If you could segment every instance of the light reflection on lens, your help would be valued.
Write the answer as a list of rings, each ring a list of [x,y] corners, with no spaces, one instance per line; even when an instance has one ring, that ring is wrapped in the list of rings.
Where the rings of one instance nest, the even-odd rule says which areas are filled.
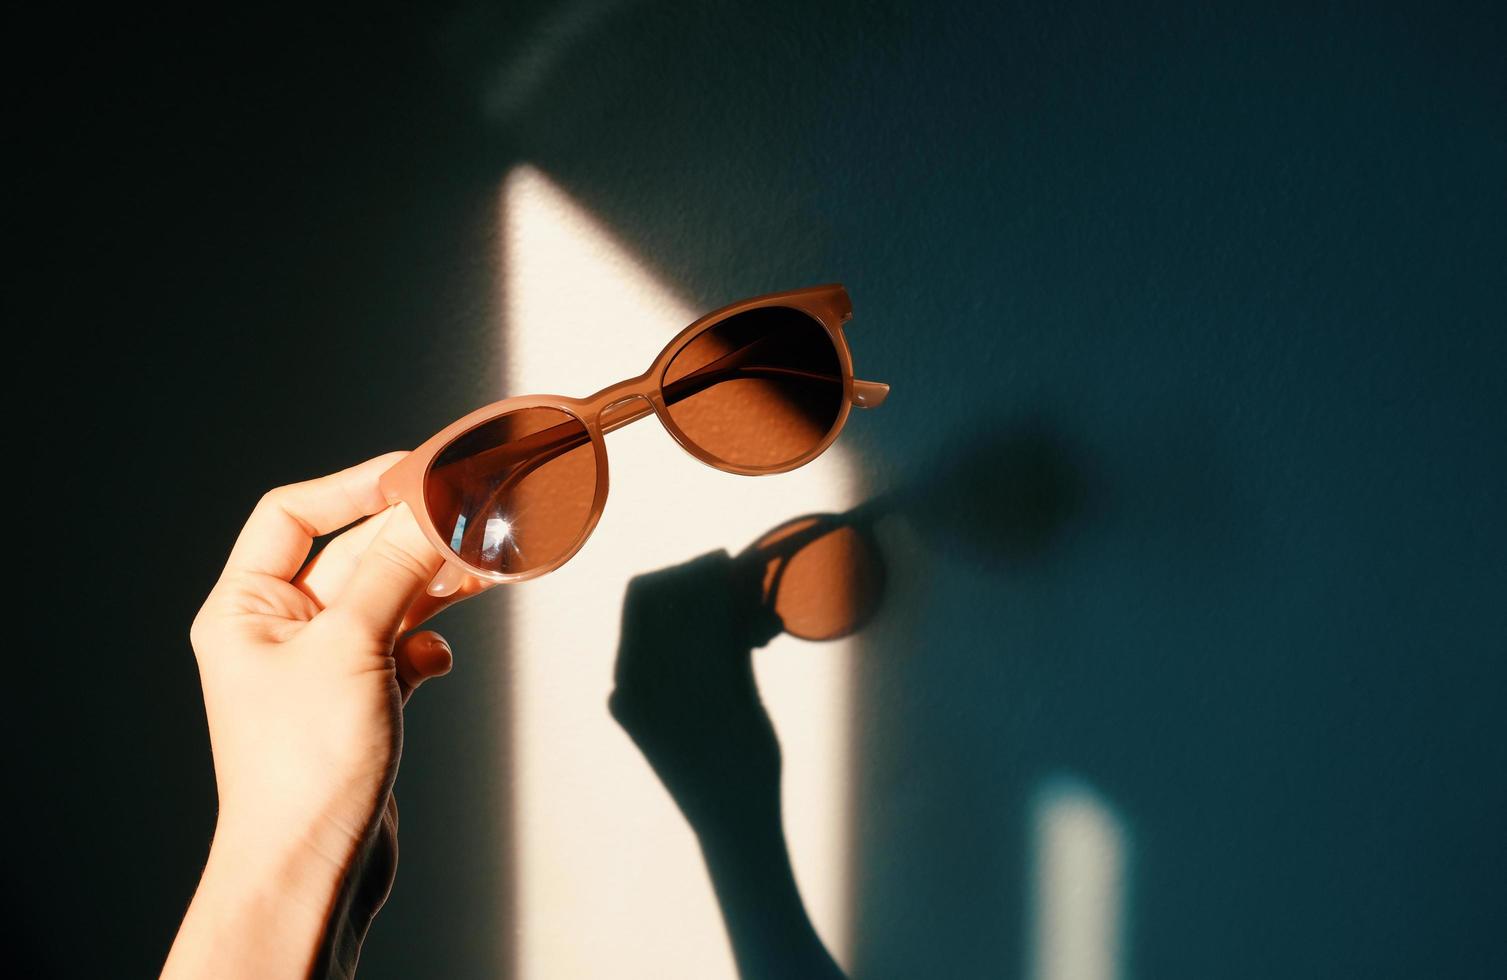
[[[451,527],[450,545],[457,555],[478,568],[508,574],[542,568],[572,551],[590,519],[596,488],[595,451],[583,422],[558,408],[523,408],[487,422],[459,436],[437,456],[425,482],[426,503],[437,528]]]

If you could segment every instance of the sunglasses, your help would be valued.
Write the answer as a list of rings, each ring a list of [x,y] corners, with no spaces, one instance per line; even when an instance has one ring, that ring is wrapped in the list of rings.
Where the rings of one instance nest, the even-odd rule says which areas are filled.
[[[557,569],[579,551],[602,515],[609,487],[605,434],[653,413],[684,450],[708,465],[739,475],[764,475],[790,471],[813,460],[833,443],[853,407],[877,407],[889,393],[888,384],[854,379],[850,352],[840,326],[852,316],[850,297],[838,283],[747,298],[703,316],[674,337],[644,373],[580,399],[546,394],[512,397],[484,406],[451,423],[383,474],[379,483],[389,503],[405,502],[446,563],[427,589],[433,596],[453,595],[469,576],[492,582],[516,582]]]

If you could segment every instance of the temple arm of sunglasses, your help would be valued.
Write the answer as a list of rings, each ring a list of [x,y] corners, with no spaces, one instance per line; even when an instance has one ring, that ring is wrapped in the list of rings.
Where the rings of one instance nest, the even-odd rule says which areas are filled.
[[[472,454],[468,459],[491,459],[500,454],[517,457],[532,469],[569,450],[585,444],[589,440],[577,422],[562,422],[499,446]],[[664,389],[666,404],[674,404],[735,375],[749,376],[802,377],[818,380],[834,380],[817,373],[777,367],[727,368],[711,371],[706,368],[666,385]],[[610,432],[652,414],[653,409],[643,398],[626,401],[604,413],[599,422],[603,432]],[[884,399],[881,391],[879,401]]]
[[[503,480],[473,512],[484,512],[515,483],[539,467],[565,453],[588,443],[590,439],[578,422],[562,422],[495,447],[463,457],[465,462],[473,464],[484,459],[488,466],[497,470],[509,469]],[[667,403],[675,403],[724,379],[738,369],[709,372],[704,370],[667,385],[665,391]],[[653,413],[653,408],[640,398],[623,403],[602,416],[600,424],[604,433],[613,431]],[[821,375],[788,369],[761,367],[740,369],[743,374],[790,376],[794,375],[823,379]],[[481,525],[473,523],[463,534],[462,553],[480,532]]]
[[[576,422],[558,424],[492,449],[473,455],[470,459],[483,458],[504,452],[518,459],[519,464],[488,497],[480,510],[484,511],[512,484],[545,463],[570,450],[585,444],[590,440]],[[822,381],[831,380],[830,376],[787,368],[757,365],[751,369],[737,364],[738,359],[748,348],[744,347],[664,387],[666,403],[672,404],[706,389],[734,374],[745,374],[804,377]],[[619,405],[615,411],[599,420],[604,432],[610,432],[653,413],[653,408],[640,398]],[[884,401],[889,391],[889,384],[854,380],[853,405],[865,408],[876,407]],[[463,575],[442,571],[430,585],[431,594],[450,595],[463,583]],[[461,552],[480,530],[482,525],[476,524],[463,537]]]
[[[502,453],[518,458],[520,465],[489,498],[494,499],[513,481],[565,452],[585,444],[589,441],[579,424],[566,421],[500,446],[472,455],[471,459],[486,458]],[[666,403],[673,404],[724,380],[738,368],[710,371],[704,369],[665,386]],[[635,399],[621,404],[601,418],[600,425],[605,434],[652,414],[653,410],[643,399]],[[887,383],[855,380],[853,402],[856,407],[871,408],[882,404],[890,390]],[[760,366],[751,370],[744,367],[741,373],[783,377],[794,376],[830,381],[829,376],[792,369]]]
[[[759,365],[750,367],[735,366],[711,372],[706,368],[664,386],[664,393],[666,405],[675,404],[734,376],[749,377],[802,378],[823,382],[835,381],[831,376],[792,368]],[[646,416],[654,410],[642,398],[622,403],[599,420],[605,434]],[[856,389],[854,404],[859,404]],[[884,400],[881,392],[879,401]]]
[[[855,379],[853,383],[853,393],[852,402],[855,407],[864,408],[874,408],[880,406],[886,399],[890,390],[890,385],[882,382],[868,381],[863,381]]]

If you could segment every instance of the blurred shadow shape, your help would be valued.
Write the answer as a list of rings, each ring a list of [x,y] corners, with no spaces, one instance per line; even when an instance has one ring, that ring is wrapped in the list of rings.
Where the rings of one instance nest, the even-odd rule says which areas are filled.
[[[1083,511],[1088,499],[1087,481],[1061,438],[1036,419],[1007,426],[997,425],[963,434],[935,457],[923,471],[931,475],[894,493],[889,506],[904,511],[934,545],[946,544],[948,552],[964,555],[995,571],[1010,570],[1044,558],[1069,522]]]

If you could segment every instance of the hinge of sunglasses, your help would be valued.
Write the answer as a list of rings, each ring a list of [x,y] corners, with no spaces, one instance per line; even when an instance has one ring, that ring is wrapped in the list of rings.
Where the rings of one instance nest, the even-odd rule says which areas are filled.
[[[856,406],[862,408],[872,408],[877,407],[885,401],[890,389],[889,383],[870,381],[863,381],[855,379],[853,383],[852,403]]]

